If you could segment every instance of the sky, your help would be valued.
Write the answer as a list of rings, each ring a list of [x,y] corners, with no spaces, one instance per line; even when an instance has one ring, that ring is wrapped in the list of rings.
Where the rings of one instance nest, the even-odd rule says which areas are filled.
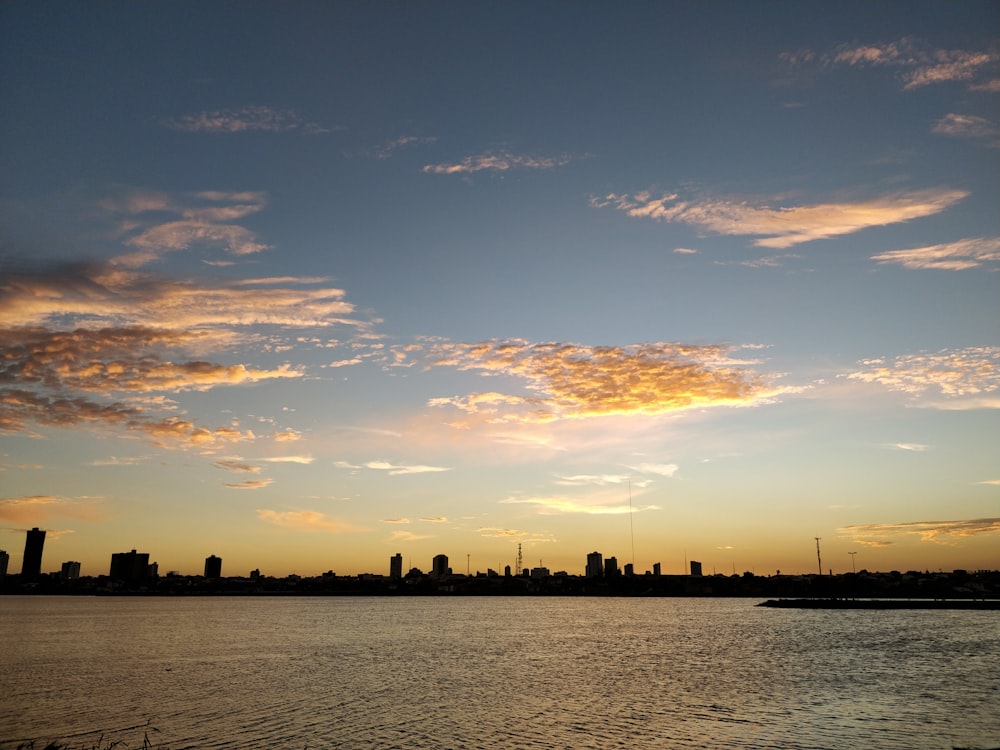
[[[26,528],[47,529],[42,571],[80,560],[83,575],[107,574],[111,553],[139,549],[165,571],[200,574],[207,555],[223,557],[223,575],[387,574],[390,555],[426,572],[435,554],[447,554],[456,574],[523,565],[582,575],[588,552],[676,575],[697,559],[706,573],[1000,569],[1000,5],[994,2],[362,2],[183,2],[0,4],[0,542],[19,572]]]

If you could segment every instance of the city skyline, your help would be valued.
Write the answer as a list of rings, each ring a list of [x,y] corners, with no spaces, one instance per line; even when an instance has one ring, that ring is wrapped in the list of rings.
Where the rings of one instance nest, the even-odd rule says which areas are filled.
[[[1000,5],[972,0],[902,4],[671,2],[655,4],[457,3],[227,4],[9,4],[0,9],[0,212],[0,544],[17,572],[26,528],[46,529],[43,573],[78,560],[85,575],[105,567],[113,550],[147,549],[163,571],[200,572],[210,552],[230,571],[263,570],[269,575],[382,572],[390,555],[427,562],[446,549],[462,570],[513,567],[519,547],[527,565],[576,572],[595,548],[636,569],[678,574],[694,559],[709,571],[814,573],[820,539],[825,570],[999,569],[1000,543],[1000,178]]]

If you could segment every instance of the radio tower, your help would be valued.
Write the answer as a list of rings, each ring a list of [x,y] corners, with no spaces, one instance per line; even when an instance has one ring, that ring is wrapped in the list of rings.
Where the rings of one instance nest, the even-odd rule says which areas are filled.
[[[518,543],[518,549],[516,561],[516,575],[520,577],[522,570],[523,559],[522,556],[522,548],[521,543]]]
[[[821,538],[817,537],[815,538],[816,544],[817,556],[819,572],[819,575],[822,576],[822,566],[820,552],[820,545],[819,543]]]

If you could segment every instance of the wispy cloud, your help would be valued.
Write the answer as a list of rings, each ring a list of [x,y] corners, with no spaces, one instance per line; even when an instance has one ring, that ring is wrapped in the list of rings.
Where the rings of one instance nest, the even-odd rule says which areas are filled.
[[[881,42],[864,45],[842,45],[829,51],[819,52],[807,49],[781,53],[779,57],[786,63],[793,66],[804,66],[862,68],[884,67],[897,70],[904,90],[911,90],[930,85],[951,82],[969,82],[982,73],[989,73],[1000,57],[995,51],[953,50],[932,47],[917,39],[904,38],[893,42]]]
[[[55,495],[35,495],[27,496],[0,498],[0,521],[4,522],[29,526],[43,526],[55,519],[70,519],[88,521],[96,521],[106,519],[106,514],[100,498],[88,497],[72,498]]]
[[[383,160],[390,158],[398,150],[405,147],[416,145],[434,143],[438,138],[426,136],[403,136],[392,140],[382,145],[375,150],[374,154],[376,159]]]
[[[993,147],[1000,147],[1000,126],[991,121],[979,116],[950,113],[938,120],[932,128],[933,133],[954,137],[989,141],[989,145]]]
[[[218,460],[214,462],[214,466],[229,471],[237,473],[260,473],[261,467],[247,463],[238,458]]]
[[[318,134],[325,133],[338,128],[329,128],[307,120],[293,110],[262,106],[247,106],[238,108],[210,110],[188,114],[162,120],[162,124],[169,129],[186,132],[220,134],[250,132],[269,132],[273,133],[297,131],[308,134]]]
[[[986,480],[978,482],[976,484],[989,485],[1000,485],[1000,479],[993,479],[991,480]]]
[[[987,518],[983,519],[944,521],[929,521],[894,523],[851,525],[838,529],[838,533],[854,537],[878,537],[908,535],[917,535],[925,542],[948,542],[954,539],[968,538],[975,536],[1000,534],[1000,518]]]
[[[379,460],[366,463],[364,467],[372,470],[385,471],[391,476],[428,473],[435,473],[449,471],[450,469],[446,467],[442,467],[423,465],[399,465],[384,461]]]
[[[401,542],[414,542],[434,538],[433,535],[419,534],[407,531],[393,531],[389,538],[390,541]]]
[[[926,405],[936,408],[947,409],[963,408],[948,402],[965,400],[967,408],[1000,408],[1000,347],[968,347],[970,348],[898,356],[894,359],[881,358],[861,361],[862,369],[845,375],[848,379],[869,383],[877,383],[890,389],[926,399]],[[935,396],[944,397],[944,402],[934,401]]]
[[[546,515],[567,514],[606,515],[616,515],[655,510],[659,510],[659,506],[653,505],[630,505],[627,500],[623,501],[611,501],[605,496],[586,498],[555,495],[553,496],[511,497],[498,501],[503,504],[522,504],[534,506],[540,514]]]
[[[247,480],[237,483],[226,483],[225,486],[230,489],[241,490],[251,490],[262,489],[272,484],[274,479],[268,478],[257,480]]]
[[[673,253],[677,254],[686,255],[691,255],[696,254],[700,251],[694,249],[682,247],[678,247],[673,249]]]
[[[753,242],[756,246],[783,249],[802,243],[854,233],[864,229],[898,223],[939,213],[967,196],[968,192],[941,188],[893,194],[854,202],[834,202],[800,206],[772,206],[761,200],[755,202],[709,198],[688,200],[673,192],[656,196],[648,192],[632,194],[609,194],[601,198],[591,198],[591,205],[596,208],[613,207],[631,217],[690,224],[718,234],[741,236],[760,236]]]
[[[889,250],[870,257],[881,264],[897,264],[909,269],[920,270],[926,269],[939,270],[964,270],[984,266],[1000,267],[1000,238],[971,238],[953,242],[908,249]]]
[[[435,174],[466,174],[484,171],[504,172],[517,169],[540,170],[551,169],[566,165],[572,161],[572,157],[565,155],[559,156],[539,157],[514,154],[508,151],[469,156],[456,163],[450,163],[430,164],[423,167],[423,172]]]
[[[277,511],[269,509],[257,509],[257,515],[260,520],[280,527],[297,531],[321,531],[339,533],[359,530],[356,526],[332,518],[321,512],[308,510],[284,511]]]
[[[286,455],[282,456],[277,456],[260,458],[258,460],[271,463],[289,463],[307,465],[314,462],[314,458],[310,455]]]
[[[633,414],[657,415],[691,408],[750,405],[784,392],[748,368],[756,361],[737,358],[733,347],[654,343],[625,346],[588,346],[570,343],[531,343],[521,340],[496,340],[476,343],[429,342],[417,351],[413,346],[400,356],[405,361],[417,361],[427,368],[446,367],[519,381],[524,386],[524,394],[491,391],[460,396],[434,398],[429,405],[439,407],[449,406],[492,422],[548,422],[561,419]]]
[[[885,447],[894,450],[899,450],[909,452],[923,452],[928,450],[929,446],[924,444],[912,443],[891,443],[884,446]]]

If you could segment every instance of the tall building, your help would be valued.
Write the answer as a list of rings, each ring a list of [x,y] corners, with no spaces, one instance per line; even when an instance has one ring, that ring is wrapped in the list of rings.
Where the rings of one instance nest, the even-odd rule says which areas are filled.
[[[403,562],[401,553],[397,553],[390,558],[390,579],[397,580],[402,578],[402,566]]]
[[[698,561],[690,560],[690,576],[701,577],[702,575],[702,563]]]
[[[139,553],[134,549],[129,552],[112,553],[109,575],[111,579],[127,583],[144,583],[150,575],[149,553]]]
[[[448,566],[448,555],[440,554],[434,557],[432,561],[432,568],[431,575],[435,577],[443,577],[450,574],[450,570]]]
[[[586,577],[591,578],[596,578],[601,577],[603,570],[603,558],[600,552],[595,551],[587,555],[586,573]]]
[[[6,576],[7,574],[9,562],[9,555],[5,550],[0,550],[0,577]]]
[[[204,578],[221,578],[222,563],[222,559],[214,555],[212,555],[205,559],[204,572]]]
[[[653,564],[653,575],[657,577],[661,576],[661,564],[662,563],[658,562]]]
[[[611,577],[619,575],[620,571],[618,567],[616,557],[612,557],[605,558],[604,565],[604,573],[605,577]]]
[[[81,563],[77,561],[70,561],[62,563],[60,575],[61,579],[66,580],[74,580],[80,578],[81,570]]]
[[[35,527],[26,532],[26,541],[24,551],[21,575],[29,577],[36,577],[40,575],[43,550],[46,532]]]

